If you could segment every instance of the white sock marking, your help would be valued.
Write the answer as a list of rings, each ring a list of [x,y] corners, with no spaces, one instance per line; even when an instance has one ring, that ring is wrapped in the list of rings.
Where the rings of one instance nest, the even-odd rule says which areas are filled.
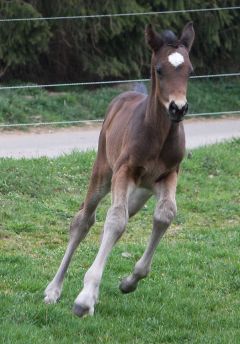
[[[168,60],[174,67],[178,67],[180,65],[184,62],[184,58],[183,55],[179,54],[181,53],[175,52],[173,53],[168,56]]]

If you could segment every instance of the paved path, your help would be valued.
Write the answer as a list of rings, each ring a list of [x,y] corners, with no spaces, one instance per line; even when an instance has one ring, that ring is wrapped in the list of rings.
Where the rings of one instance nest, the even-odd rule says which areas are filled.
[[[0,157],[28,158],[45,156],[52,157],[56,157],[60,155],[69,153],[74,150],[79,150],[83,151],[89,149],[96,149],[100,130],[100,126],[97,126],[89,128],[80,128],[76,127],[65,129],[48,130],[46,129],[39,129],[29,133],[18,131],[0,132]],[[187,148],[194,148],[200,146],[214,143],[234,137],[240,137],[240,118],[229,119],[213,119],[186,120],[184,124],[185,128]]]

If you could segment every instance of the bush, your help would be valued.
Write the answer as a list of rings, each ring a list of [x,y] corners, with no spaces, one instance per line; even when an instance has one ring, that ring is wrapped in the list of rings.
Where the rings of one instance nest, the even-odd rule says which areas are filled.
[[[2,75],[9,69],[14,70],[18,67],[22,67],[28,64],[37,64],[39,60],[39,55],[44,52],[47,53],[50,36],[50,32],[49,27],[46,21],[23,21],[19,22],[7,22],[1,23],[0,46],[0,75]],[[41,14],[31,5],[23,1],[15,0],[13,1],[1,1],[0,13],[0,17],[5,18],[10,18],[41,17]]]
[[[22,79],[28,81],[45,82],[83,81],[107,79],[149,77],[150,53],[145,43],[144,36],[144,26],[151,21],[159,31],[170,28],[178,34],[188,20],[193,20],[196,32],[196,38],[192,53],[192,60],[197,74],[207,73],[236,71],[239,65],[239,53],[240,27],[238,22],[239,10],[225,10],[203,12],[170,14],[146,16],[134,16],[65,20],[8,23],[2,23],[2,33],[0,39],[0,59],[3,65],[9,67],[9,76]],[[238,0],[197,0],[193,1],[187,0],[134,0],[128,1],[110,0],[63,0],[47,1],[43,0],[11,1],[1,0],[4,5],[0,15],[7,17],[28,17],[41,16],[45,17],[123,13],[193,9],[232,6],[237,5]],[[21,69],[16,70],[16,66],[20,65]]]

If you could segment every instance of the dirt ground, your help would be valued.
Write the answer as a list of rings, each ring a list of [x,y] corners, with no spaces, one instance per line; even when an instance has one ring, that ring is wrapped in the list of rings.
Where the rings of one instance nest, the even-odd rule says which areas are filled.
[[[84,151],[90,149],[97,149],[98,138],[101,127],[99,123],[93,124],[89,122],[89,125],[58,128],[41,127],[31,128],[31,130],[1,130],[0,135],[0,157],[29,158],[34,158],[43,156],[54,157],[64,154],[68,154],[74,150]],[[240,117],[227,118],[215,119],[198,118],[185,120],[184,124],[186,135],[186,140],[187,148],[195,148],[204,145],[211,144],[236,137],[240,137]]]

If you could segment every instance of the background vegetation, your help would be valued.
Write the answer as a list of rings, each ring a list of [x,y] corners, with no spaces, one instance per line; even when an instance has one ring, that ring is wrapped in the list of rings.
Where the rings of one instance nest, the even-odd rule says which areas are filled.
[[[82,285],[84,274],[94,259],[99,245],[99,237],[110,201],[107,197],[99,208],[97,214],[97,222],[77,252],[67,275],[61,300],[58,304],[50,306],[43,303],[43,291],[58,267],[68,240],[67,230],[72,217],[83,201],[95,153],[90,152],[83,154],[76,153],[53,160],[45,158],[29,160],[0,159],[0,310],[1,343],[21,344],[64,343],[157,343],[238,344],[240,336],[239,324],[240,320],[239,305],[240,277],[239,250],[240,243],[239,180],[240,140],[235,140],[229,143],[193,150],[191,159],[184,159],[177,192],[178,216],[160,244],[156,254],[150,276],[142,282],[135,293],[123,296],[118,289],[119,281],[131,271],[135,263],[143,253],[151,227],[155,200],[151,199],[138,215],[131,220],[123,237],[113,251],[109,259],[101,287],[100,303],[96,307],[95,317],[79,319],[71,313],[72,304]],[[123,251],[131,253],[128,259],[122,256]]]
[[[50,92],[44,89],[6,90],[0,92],[0,123],[10,124],[19,123],[31,123],[73,120],[103,119],[105,115],[108,105],[112,98],[125,90],[134,88],[134,85],[125,85],[110,87],[100,87],[96,89],[89,90],[82,87],[61,88],[54,92]],[[235,110],[240,110],[240,80],[235,78],[228,78],[217,80],[190,80],[189,85],[188,100],[190,107],[189,113],[211,112]],[[145,85],[149,86],[150,82]]]
[[[150,21],[155,24],[158,30],[170,28],[179,33],[185,23],[190,20],[194,21],[196,32],[196,39],[192,54],[197,73],[236,71],[239,61],[239,44],[240,37],[239,10],[228,11],[170,14],[147,16],[138,16],[111,18],[99,18],[70,20],[7,22],[1,23],[0,48],[0,67],[3,81],[15,79],[38,82],[56,82],[94,80],[149,76],[149,53],[144,41],[144,27]],[[107,0],[58,0],[54,1],[38,0],[0,0],[0,18],[44,17],[139,12],[154,11],[177,10],[231,6],[237,5],[238,1],[234,0],[177,0],[133,0],[129,1]]]

